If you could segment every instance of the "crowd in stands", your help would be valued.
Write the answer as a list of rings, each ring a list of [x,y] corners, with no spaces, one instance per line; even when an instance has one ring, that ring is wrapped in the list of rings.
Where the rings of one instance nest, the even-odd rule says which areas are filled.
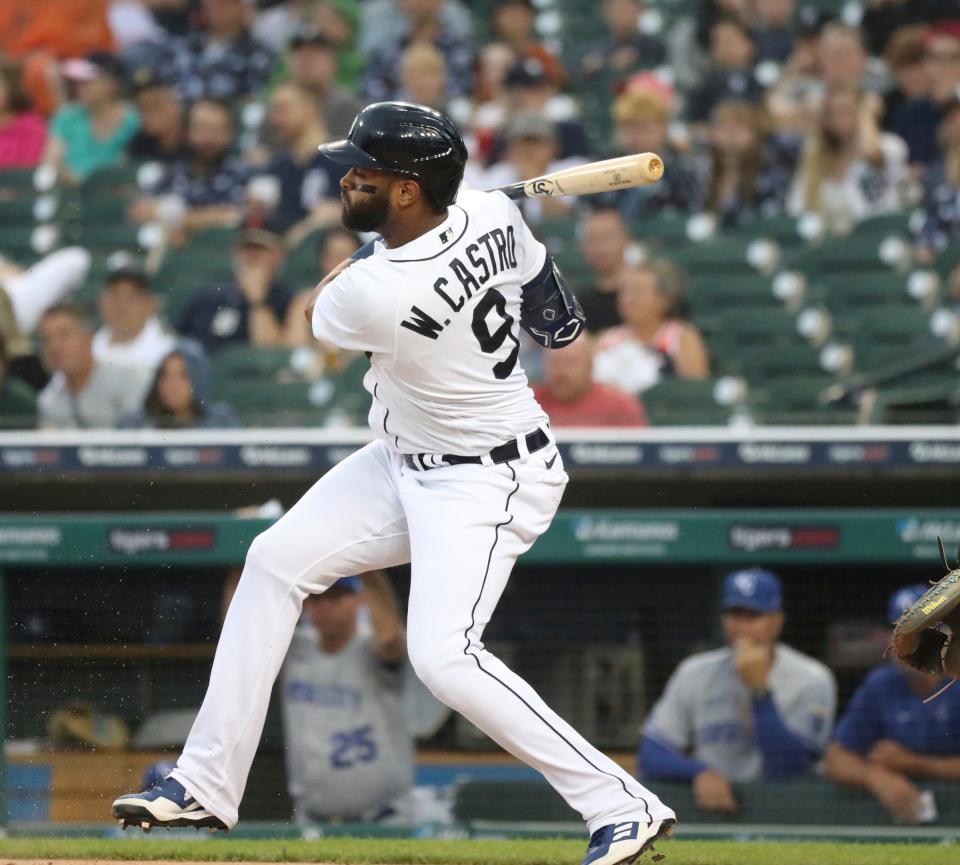
[[[354,360],[315,345],[300,319],[301,295],[359,241],[338,229],[340,168],[317,154],[317,145],[343,136],[358,109],[373,100],[406,98],[442,109],[459,122],[471,153],[466,180],[473,188],[491,188],[589,160],[649,150],[662,155],[668,170],[659,184],[580,199],[526,199],[519,204],[532,228],[546,235],[566,222],[568,243],[557,254],[586,310],[591,338],[548,359],[524,346],[531,381],[559,424],[643,426],[643,393],[666,379],[710,379],[719,361],[689,311],[687,278],[666,247],[649,256],[641,244],[648,219],[706,215],[719,232],[814,215],[823,234],[843,237],[871,218],[914,210],[912,256],[918,264],[938,261],[960,231],[960,0],[869,0],[852,4],[790,0],[602,0],[596,7],[571,0],[278,0],[34,0],[0,7],[0,334],[3,344],[0,402],[27,406],[4,425],[60,428],[151,425],[186,427],[239,423],[211,391],[209,370],[227,344],[287,350],[298,360],[280,375],[331,378]],[[22,189],[3,179],[32,172],[34,187],[73,202],[109,171],[135,171],[135,185],[113,202],[137,237],[115,243],[129,254],[117,265],[107,241],[93,249],[83,238],[31,245],[32,261],[5,249],[6,213]],[[173,261],[195,250],[198,267],[189,293],[168,283]],[[215,276],[207,242],[226,235]],[[76,304],[96,300],[96,314]]]

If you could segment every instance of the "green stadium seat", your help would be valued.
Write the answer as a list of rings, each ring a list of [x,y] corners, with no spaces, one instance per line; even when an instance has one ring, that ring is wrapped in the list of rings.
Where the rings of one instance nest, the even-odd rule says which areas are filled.
[[[650,422],[653,426],[696,425],[727,425],[731,412],[729,408],[717,404],[714,398],[715,379],[696,380],[675,378],[665,380],[644,391],[640,396]]]
[[[954,375],[952,380],[923,385],[912,383],[908,386],[878,389],[873,415],[870,419],[871,423],[888,424],[944,424],[955,425],[960,418],[960,384]]]
[[[799,248],[786,251],[784,266],[789,269],[801,271],[811,276],[847,275],[852,272],[864,275],[871,273],[889,274],[892,268],[882,262],[879,255],[881,238],[870,235],[859,237],[852,235],[847,237],[827,239],[818,245]]]
[[[836,322],[841,322],[840,329],[850,330],[849,324],[854,327],[859,316],[872,311],[897,313],[901,311],[909,317],[922,308],[907,292],[907,275],[898,273],[860,275],[852,273],[843,278],[839,277],[820,281],[811,287],[810,298],[816,298],[827,309]]]
[[[698,319],[697,323],[708,338],[711,345],[734,345],[744,349],[751,347],[779,345],[796,345],[803,344],[804,340],[798,335],[795,315],[784,309],[765,306],[743,306],[716,313],[710,317]]]
[[[920,309],[893,308],[889,309],[877,309],[855,313],[848,319],[835,322],[838,333],[846,333],[854,349],[856,369],[861,371],[875,368],[886,363],[935,349],[942,344],[930,331],[930,314]]]
[[[0,202],[18,198],[33,198],[36,194],[33,177],[35,169],[5,169],[0,172]]]
[[[778,386],[780,381],[800,376],[821,377],[825,374],[820,363],[820,353],[818,349],[806,343],[793,344],[773,347],[765,346],[738,346],[735,342],[725,346],[723,358],[725,365],[725,370],[745,377],[752,384],[767,384]]]
[[[217,387],[234,382],[238,385],[244,382],[255,381],[281,381],[284,370],[288,373],[287,378],[292,379],[294,375],[290,367],[291,349],[286,347],[262,347],[245,344],[223,346],[213,357],[213,371],[214,381]]]
[[[280,275],[280,280],[291,290],[296,291],[314,286],[320,281],[321,277],[319,260],[320,256],[320,247],[327,232],[321,229],[310,233],[294,248],[288,252],[287,257]]]
[[[753,240],[734,237],[716,237],[699,243],[695,243],[669,250],[670,258],[686,270],[689,275],[708,274],[714,275],[725,274],[753,275],[756,271],[747,260],[747,248]]]
[[[656,215],[634,219],[630,223],[630,229],[633,236],[645,242],[652,242],[662,247],[666,244],[687,244],[687,224],[689,220],[689,215],[684,213],[668,211]]]
[[[719,312],[746,307],[765,307],[782,310],[783,306],[780,300],[773,295],[769,278],[752,274],[737,274],[721,277],[699,274],[689,280],[687,296],[688,302],[694,317],[701,313],[708,315]]]
[[[218,398],[230,404],[245,426],[283,427],[288,426],[314,426],[321,424],[327,413],[326,406],[317,406],[311,400],[311,395],[314,390],[314,383],[307,381],[279,382],[267,379],[262,381],[247,379],[239,381],[223,382],[218,388]]]

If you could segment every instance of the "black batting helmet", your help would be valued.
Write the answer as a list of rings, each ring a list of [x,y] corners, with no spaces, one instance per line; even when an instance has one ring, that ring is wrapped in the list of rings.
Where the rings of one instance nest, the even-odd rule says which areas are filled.
[[[436,205],[445,207],[453,203],[462,180],[467,152],[461,136],[451,119],[442,113],[423,105],[392,101],[370,104],[356,116],[346,139],[319,146],[319,152],[342,165],[380,169],[415,177]]]

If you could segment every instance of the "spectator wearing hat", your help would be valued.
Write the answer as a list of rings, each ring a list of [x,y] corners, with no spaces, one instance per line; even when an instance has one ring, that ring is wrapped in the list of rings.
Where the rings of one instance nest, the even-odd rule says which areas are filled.
[[[636,398],[612,386],[594,381],[593,374],[594,338],[589,334],[584,334],[574,342],[562,348],[544,353],[544,377],[534,390],[538,403],[549,416],[553,427],[644,427],[648,423],[643,407]]]
[[[81,181],[95,170],[122,163],[128,142],[139,129],[139,117],[135,109],[124,100],[122,94],[124,71],[119,61],[112,55],[104,53],[91,53],[87,57],[70,60],[63,64],[63,77],[75,90],[75,100],[62,107],[51,119],[44,162],[53,165],[64,180],[75,183]]]
[[[161,221],[176,235],[207,228],[236,226],[241,220],[243,202],[250,171],[243,161],[231,153],[235,132],[232,111],[228,104],[204,97],[189,108],[187,123],[187,155],[169,165],[159,181],[152,187],[150,196],[134,203],[130,211],[131,218],[138,222]]]
[[[509,128],[509,119],[520,113],[536,113],[549,118],[553,124],[558,146],[557,158],[562,160],[589,156],[591,152],[590,142],[583,124],[573,111],[567,97],[559,93],[540,61],[530,58],[516,62],[506,73],[504,83],[509,109],[508,117],[503,128]],[[495,144],[495,157],[500,152]]]
[[[400,64],[403,54],[412,45],[420,43],[432,44],[443,56],[447,71],[447,97],[467,97],[472,92],[475,57],[473,45],[468,35],[459,35],[448,26],[443,13],[448,0],[400,0],[396,8],[404,20],[404,31],[402,35],[378,44],[368,58],[368,66],[361,88],[370,102],[395,99],[400,90]]]
[[[731,573],[725,578],[722,599],[722,621],[727,647],[694,655],[679,665],[647,720],[639,754],[639,768],[643,778],[691,782],[697,805],[706,810],[734,813],[739,809],[732,783],[795,778],[809,772],[827,745],[835,712],[836,686],[833,674],[824,664],[778,641],[784,625],[781,583],[775,574],[757,567]]]
[[[531,0],[496,0],[491,11],[493,36],[496,40],[508,46],[516,59],[534,59],[540,63],[545,74],[554,86],[561,87],[566,83],[566,74],[561,61],[556,54],[535,38],[534,29],[536,10]]]
[[[559,142],[555,124],[543,114],[533,111],[522,111],[515,114],[506,129],[506,150],[502,161],[493,165],[486,174],[484,183],[487,188],[494,188],[584,163],[583,158],[559,159]],[[538,199],[525,199],[517,203],[528,222],[536,223],[544,218],[568,215],[573,209],[573,200],[567,196]]]
[[[597,79],[604,80],[608,79],[621,80],[639,70],[656,68],[666,61],[666,50],[663,42],[658,38],[638,31],[638,21],[645,7],[643,0],[602,0],[600,11],[606,31],[604,38],[590,45],[585,52],[579,66],[579,76],[584,83]]]
[[[157,314],[157,303],[152,284],[146,272],[136,265],[129,262],[108,272],[99,296],[99,309],[103,324],[93,337],[93,354],[99,364],[141,368],[147,375],[152,374],[160,362],[172,350],[175,339],[163,326]]]
[[[879,800],[897,822],[910,823],[931,822],[936,816],[917,782],[924,780],[960,780],[960,689],[951,687],[930,704],[923,702],[943,687],[950,680],[927,675],[897,660],[891,654],[887,661],[871,670],[855,692],[844,714],[839,721],[827,752],[824,768],[827,777],[837,783],[868,790]],[[891,624],[930,587],[924,583],[901,587],[889,599],[886,621]]]
[[[292,230],[297,239],[312,230],[339,223],[341,210],[339,182],[345,172],[344,168],[318,153],[318,147],[331,139],[310,93],[300,85],[288,81],[278,86],[271,97],[269,107],[269,123],[279,146],[264,173],[275,181],[278,191],[278,202],[274,211],[274,225],[284,232]]]
[[[353,91],[340,83],[340,73],[343,63],[336,43],[322,30],[304,30],[297,33],[289,42],[289,77],[292,82],[306,89],[318,104],[321,116],[330,135],[335,139],[345,137],[353,120],[363,105]]]
[[[218,429],[238,427],[239,423],[231,408],[225,404],[212,400],[212,374],[209,361],[201,346],[192,340],[181,339],[177,341],[157,366],[142,406],[119,421],[118,427],[130,429]]]
[[[224,345],[240,342],[258,346],[281,346],[289,344],[290,315],[300,314],[292,309],[292,293],[277,281],[277,275],[285,258],[285,249],[279,228],[269,223],[261,227],[248,227],[238,233],[234,248],[234,280],[228,283],[211,285],[198,291],[181,312],[176,323],[178,333],[197,340],[211,356]]]
[[[201,0],[204,26],[181,38],[173,38],[165,45],[158,62],[158,68],[169,74],[177,84],[184,100],[189,104],[204,97],[232,101],[256,95],[268,80],[274,60],[274,54],[250,33],[249,27],[254,9],[254,0]]]
[[[141,127],[127,145],[127,154],[130,159],[139,162],[156,162],[170,164],[188,158],[186,126],[184,120],[184,107],[176,87],[170,81],[145,66],[134,73],[133,78],[136,105],[141,117]]]
[[[32,168],[40,162],[44,152],[46,139],[46,126],[42,118],[34,111],[22,85],[21,67],[11,62],[0,62],[0,170]]]
[[[405,636],[396,594],[386,573],[375,571],[359,576],[339,578],[323,594],[308,596],[303,605],[304,617],[294,636],[280,676],[286,750],[288,786],[298,824],[338,821],[382,822],[391,820],[411,824],[410,795],[413,784],[414,736],[403,701],[408,679]]]
[[[141,404],[149,379],[141,370],[99,363],[93,355],[93,323],[85,309],[77,304],[59,303],[46,310],[40,320],[38,330],[44,361],[53,376],[38,397],[39,421],[40,428],[61,430],[110,428]]]

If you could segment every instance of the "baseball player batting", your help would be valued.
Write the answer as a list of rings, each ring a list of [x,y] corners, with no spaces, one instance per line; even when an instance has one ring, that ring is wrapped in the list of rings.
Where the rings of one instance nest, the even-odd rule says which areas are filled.
[[[482,637],[516,561],[550,525],[568,480],[552,432],[519,364],[519,326],[548,349],[576,340],[584,324],[582,310],[543,246],[531,233],[513,202],[504,193],[460,190],[467,151],[451,119],[425,106],[385,101],[360,111],[346,139],[320,148],[327,157],[350,168],[341,182],[342,220],[347,228],[381,234],[368,257],[341,262],[318,286],[306,309],[315,336],[346,350],[366,351],[372,363],[363,383],[373,399],[368,421],[377,438],[330,470],[280,520],[253,541],[217,647],[207,693],[175,770],[155,788],[115,799],[111,811],[124,825],[232,828],[265,720],[270,694],[307,596],[324,591],[340,577],[410,562],[411,580],[407,625],[409,661],[430,691],[514,755],[539,771],[586,823],[591,837],[584,865],[629,863],[673,830],[675,813],[552,711],[531,687],[483,647]]]

